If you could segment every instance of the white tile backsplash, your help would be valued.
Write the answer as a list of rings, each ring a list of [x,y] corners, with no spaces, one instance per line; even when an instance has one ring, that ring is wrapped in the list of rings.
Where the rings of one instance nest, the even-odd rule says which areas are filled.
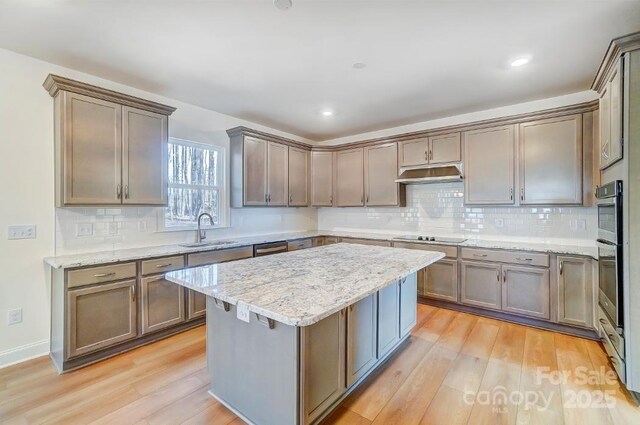
[[[368,208],[321,208],[318,213],[318,228],[322,230],[375,230],[389,232],[402,232],[441,236],[452,235],[463,235],[470,238],[501,239],[525,239],[550,241],[583,239],[594,240],[597,232],[597,212],[595,207],[466,207],[463,202],[463,183],[446,183],[442,184],[407,185],[407,206],[402,208],[392,207]]]

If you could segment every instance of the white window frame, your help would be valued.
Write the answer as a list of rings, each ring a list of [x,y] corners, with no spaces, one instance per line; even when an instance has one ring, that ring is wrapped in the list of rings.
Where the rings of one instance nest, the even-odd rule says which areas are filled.
[[[226,150],[223,146],[193,141],[174,137],[170,137],[167,143],[170,143],[217,151],[218,155],[217,178],[218,186],[187,185],[189,184],[168,184],[167,188],[174,187],[209,189],[214,188],[218,189],[218,202],[219,210],[216,224],[212,227],[207,220],[203,220],[203,224],[202,229],[213,229],[229,227],[228,222],[229,215],[228,188],[226,178],[227,161],[226,154]],[[186,231],[197,229],[197,224],[178,226],[166,226],[165,217],[165,208],[160,208],[158,212],[158,231],[163,232]],[[166,160],[168,164],[168,156]]]

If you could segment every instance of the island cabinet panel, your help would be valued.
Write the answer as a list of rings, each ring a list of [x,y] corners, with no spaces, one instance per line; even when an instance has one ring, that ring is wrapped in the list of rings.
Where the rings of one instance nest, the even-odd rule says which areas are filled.
[[[347,387],[359,380],[376,362],[377,356],[377,305],[376,294],[373,294],[349,306],[347,313],[347,363],[346,367]]]
[[[515,175],[515,125],[510,125],[463,132],[463,158],[465,174],[464,185],[465,204],[490,205],[513,205],[515,201],[514,193]]]
[[[334,154],[331,152],[321,152],[313,151],[311,154],[311,204],[316,207],[325,206],[333,206],[333,158]]]
[[[304,409],[304,423],[311,423],[337,400],[341,397],[346,388],[345,376],[346,354],[345,344],[346,320],[345,308],[344,309],[312,325],[301,329],[301,337],[303,368],[302,373]]]
[[[309,169],[310,155],[309,151],[293,147],[289,147],[289,156],[288,154],[289,168],[288,188],[289,196],[288,205],[299,207],[309,205]]]
[[[544,319],[550,319],[550,314],[549,271],[545,269],[539,269],[530,267],[512,266],[503,265],[502,268],[503,280],[502,303],[502,310],[508,312]]]
[[[401,206],[404,202],[404,194],[405,186],[395,182],[398,175],[398,147],[397,143],[389,143],[387,144],[379,145],[368,147],[364,149],[365,170],[365,202],[367,206]]]
[[[458,302],[458,261],[449,259],[442,259],[435,263],[424,269],[423,284],[420,293],[425,296],[454,302]]]
[[[243,182],[242,180],[243,202],[243,206],[267,206],[267,149],[268,143],[267,141],[251,137],[245,137],[243,143],[243,150],[242,154],[243,166]]]
[[[476,306],[493,309],[501,309],[502,305],[501,268],[499,264],[486,263],[466,261],[460,261],[461,277],[461,290],[460,299],[461,303]]]
[[[180,286],[166,280],[163,275],[143,278],[141,280],[142,331],[142,335],[163,329],[180,323],[185,320],[184,295],[184,289]]]
[[[583,174],[582,154],[583,150],[582,136],[583,132],[581,113],[567,116],[523,123],[520,126],[519,148],[520,158],[519,172],[520,180],[520,205],[535,204],[551,205],[556,204],[582,204],[583,198],[582,182]]]
[[[399,284],[394,284],[384,288],[378,292],[378,341],[377,348],[378,358],[381,358],[391,350],[400,339],[400,321],[398,320],[400,307],[399,292]]]
[[[399,297],[400,339],[407,335],[415,325],[417,321],[417,274],[414,273],[400,280],[399,285]]]
[[[429,164],[435,164],[457,162],[461,161],[461,140],[460,133],[451,133],[442,135],[429,137]]]
[[[334,159],[334,178],[335,206],[342,207],[355,207],[365,205],[364,192],[364,152],[363,148],[358,148],[335,152]]]
[[[135,338],[137,334],[136,316],[136,279],[118,282],[101,284],[67,291],[67,312],[68,334],[66,339],[68,344],[65,358],[71,358],[89,353]]]
[[[288,160],[288,146],[272,142],[268,142],[267,149],[267,162],[268,166],[267,179],[267,202],[269,206],[287,206],[289,201],[288,190],[289,181],[288,176],[289,161]]]
[[[558,304],[559,312],[558,317],[558,321],[562,323],[590,328],[595,327],[594,320],[594,290],[591,260],[583,257],[560,256],[557,258]]]

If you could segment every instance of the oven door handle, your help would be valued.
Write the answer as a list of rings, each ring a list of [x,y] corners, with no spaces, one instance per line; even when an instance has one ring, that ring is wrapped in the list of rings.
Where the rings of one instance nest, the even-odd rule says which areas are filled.
[[[611,242],[604,239],[599,238],[595,241],[598,246],[603,246],[601,247],[605,248],[613,249],[618,246],[616,244]]]

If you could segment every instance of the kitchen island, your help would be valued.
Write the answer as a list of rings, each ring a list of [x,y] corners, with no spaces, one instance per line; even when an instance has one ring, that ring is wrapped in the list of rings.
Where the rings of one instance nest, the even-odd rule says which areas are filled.
[[[435,252],[346,244],[328,246],[171,272],[165,277],[170,281],[207,295],[207,355],[211,384],[210,393],[248,423],[263,425],[312,424],[320,421],[371,372],[385,361],[407,339],[416,320],[417,284],[416,272],[443,258],[443,254]]]

